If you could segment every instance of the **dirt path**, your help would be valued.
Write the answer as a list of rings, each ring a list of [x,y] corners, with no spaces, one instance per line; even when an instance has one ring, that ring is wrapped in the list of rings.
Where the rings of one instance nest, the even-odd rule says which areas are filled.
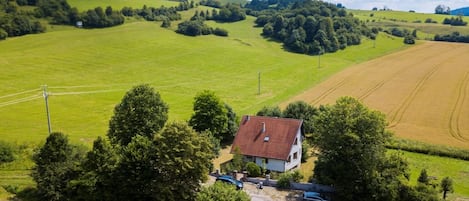
[[[302,100],[317,106],[323,104],[333,104],[340,96],[352,96],[362,101],[369,107],[380,111],[386,114],[390,130],[394,131],[397,136],[429,143],[449,145],[465,148],[469,148],[469,44],[433,42],[427,42],[417,46],[351,67],[333,76],[316,86],[295,97],[283,104],[298,100]]]

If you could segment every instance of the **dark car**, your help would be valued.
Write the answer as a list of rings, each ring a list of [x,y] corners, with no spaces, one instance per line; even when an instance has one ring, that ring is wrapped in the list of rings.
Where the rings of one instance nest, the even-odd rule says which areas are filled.
[[[227,175],[224,175],[217,177],[216,181],[219,181],[234,185],[235,185],[237,190],[239,190],[243,189],[244,185],[242,184],[244,183],[240,181],[235,179],[231,176]]]
[[[320,193],[316,192],[304,192],[303,195],[303,200],[306,201],[327,201],[326,199],[322,198]]]

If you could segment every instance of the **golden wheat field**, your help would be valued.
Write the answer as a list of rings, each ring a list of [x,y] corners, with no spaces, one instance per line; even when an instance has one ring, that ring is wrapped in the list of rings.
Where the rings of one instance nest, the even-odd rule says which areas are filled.
[[[327,79],[323,82],[288,101],[302,100],[317,106],[323,104],[333,104],[338,97],[345,96],[351,96],[360,100],[369,107],[385,114],[389,125],[389,130],[393,131],[398,137],[416,140],[434,144],[449,145],[469,149],[469,44],[433,42],[425,42],[411,48],[360,64],[351,67]],[[326,67],[328,61],[324,61]]]

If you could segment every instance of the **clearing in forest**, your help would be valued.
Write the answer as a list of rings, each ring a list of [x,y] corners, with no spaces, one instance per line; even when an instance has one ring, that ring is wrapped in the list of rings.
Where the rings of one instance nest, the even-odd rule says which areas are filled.
[[[329,78],[323,82],[288,101],[302,100],[317,106],[324,104],[333,104],[340,96],[352,96],[362,101],[369,107],[384,112],[389,123],[388,128],[399,137],[437,144],[449,145],[469,149],[469,65],[467,55],[469,55],[469,44],[426,42],[423,44],[351,67]]]

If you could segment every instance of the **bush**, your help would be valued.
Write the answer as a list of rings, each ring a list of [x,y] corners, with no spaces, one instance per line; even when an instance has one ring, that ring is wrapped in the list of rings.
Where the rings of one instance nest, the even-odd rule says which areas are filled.
[[[203,21],[195,20],[197,21],[185,21],[179,24],[178,25],[178,29],[175,31],[178,33],[190,36],[206,35],[211,34],[212,31],[210,27],[203,23]]]
[[[8,37],[8,33],[4,30],[0,28],[0,40],[4,40]]]
[[[256,163],[252,162],[248,162],[246,165],[246,169],[248,173],[249,176],[253,177],[257,177],[261,175],[261,169]]]
[[[224,36],[224,37],[228,36],[228,31],[224,29],[219,28],[215,28],[215,30],[213,32],[214,35],[220,36]]]
[[[410,35],[406,35],[404,38],[404,43],[407,44],[415,44],[415,40],[414,37],[413,37]]]
[[[19,192],[18,187],[19,186],[7,185],[2,185],[3,188],[9,193],[13,194],[17,194]]]
[[[14,161],[13,147],[7,143],[2,141],[0,141],[0,164]]]
[[[230,200],[245,201],[249,201],[250,199],[249,195],[244,191],[240,190],[236,190],[233,186],[222,182],[214,182],[216,183],[212,185],[207,187],[203,187],[199,193],[197,193],[196,201],[209,201]]]
[[[291,182],[299,182],[302,178],[303,180],[303,175],[297,170],[293,172],[287,172],[280,175],[278,180],[277,185],[280,188],[290,188]]]

